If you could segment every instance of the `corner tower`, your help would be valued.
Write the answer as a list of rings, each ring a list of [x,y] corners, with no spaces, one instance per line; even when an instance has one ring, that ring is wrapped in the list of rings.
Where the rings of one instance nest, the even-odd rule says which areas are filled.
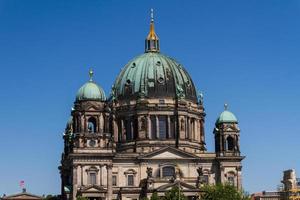
[[[242,168],[241,161],[245,158],[241,156],[239,140],[240,142],[240,130],[238,126],[238,121],[234,114],[228,110],[228,106],[226,103],[224,106],[225,109],[220,115],[216,121],[214,130],[215,140],[215,145],[216,159],[218,164],[217,169],[218,174],[218,178],[217,182],[224,183],[228,183],[234,185],[240,189],[242,185],[241,181],[241,172]]]
[[[90,79],[78,90],[74,104],[74,108],[72,108],[70,120],[68,122],[64,135],[65,146],[60,168],[62,184],[62,194],[64,199],[75,200],[77,196],[89,195],[93,197],[89,190],[96,188],[103,192],[97,194],[97,197],[112,199],[112,190],[111,179],[107,178],[112,176],[111,172],[112,166],[112,160],[115,150],[115,148],[110,129],[110,110],[106,102],[105,94],[102,88],[93,81],[93,72],[91,69],[89,72]],[[106,181],[103,177],[107,177]]]

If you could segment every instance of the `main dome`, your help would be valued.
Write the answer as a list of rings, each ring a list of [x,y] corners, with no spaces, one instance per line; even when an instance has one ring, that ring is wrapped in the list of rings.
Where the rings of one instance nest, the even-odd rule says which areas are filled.
[[[123,69],[117,78],[114,85],[113,91],[117,99],[124,99],[141,97],[150,98],[182,98],[196,102],[197,100],[196,90],[191,78],[187,72],[182,65],[172,58],[157,52],[148,52],[136,57],[127,64]]]
[[[159,39],[154,30],[154,21],[152,15],[150,26],[150,31],[145,41],[145,53],[134,58],[124,67],[114,83],[112,91],[112,99],[118,99],[120,100],[125,99],[150,98],[162,98],[185,99],[197,103],[197,96],[194,84],[191,78],[182,65],[172,58],[160,53]]]

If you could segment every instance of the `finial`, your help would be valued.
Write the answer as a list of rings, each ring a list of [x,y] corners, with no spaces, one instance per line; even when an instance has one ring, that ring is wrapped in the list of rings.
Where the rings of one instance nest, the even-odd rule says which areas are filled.
[[[93,77],[94,73],[92,68],[90,68],[89,73],[90,81],[93,81]]]
[[[154,22],[154,9],[152,7],[150,11],[151,11],[151,22]]]
[[[153,13],[154,11],[151,7],[150,14],[151,19],[150,26],[150,30],[148,36],[146,37],[145,46],[145,52],[159,52],[160,47],[159,46],[159,39],[155,32],[154,27],[154,15]]]
[[[226,102],[224,105],[224,109],[227,110],[228,108],[228,104]]]

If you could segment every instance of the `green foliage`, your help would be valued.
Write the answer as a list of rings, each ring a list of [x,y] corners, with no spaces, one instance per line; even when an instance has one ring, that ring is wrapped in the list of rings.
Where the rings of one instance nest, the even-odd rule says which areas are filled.
[[[203,200],[250,200],[250,197],[243,192],[240,191],[236,189],[237,188],[229,184],[221,185],[223,184],[218,184],[216,185],[206,185],[201,188],[202,192],[200,194],[200,199]]]
[[[77,200],[88,200],[88,198],[87,197],[77,196]]]
[[[161,198],[164,200],[187,200],[187,199],[184,195],[179,189],[180,188],[176,186],[174,187],[170,190],[166,192],[164,197]]]
[[[160,200],[160,198],[157,193],[158,192],[154,192],[151,197],[150,200]]]
[[[176,186],[174,187],[170,190],[166,192],[165,191],[165,195],[161,197],[159,196],[158,196],[157,192],[154,192],[151,197],[150,200],[187,200],[187,199],[181,191],[179,191],[179,187]]]
[[[44,198],[42,199],[44,200],[60,200],[59,196],[55,195],[48,195]]]

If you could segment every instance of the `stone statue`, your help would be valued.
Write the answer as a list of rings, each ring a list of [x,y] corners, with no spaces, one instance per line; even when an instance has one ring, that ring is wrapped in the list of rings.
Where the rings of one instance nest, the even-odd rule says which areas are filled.
[[[181,119],[181,123],[180,128],[181,126],[181,131],[184,131],[185,129],[185,123],[184,119]]]
[[[204,99],[203,94],[202,92],[198,92],[198,101],[200,105],[202,105],[204,100],[202,99]]]
[[[201,167],[199,167],[197,168],[198,176],[199,177],[203,176],[203,168]]]
[[[141,131],[145,131],[146,129],[146,125],[147,127],[146,122],[146,118],[144,117],[142,117],[140,123],[140,129]]]
[[[111,96],[111,100],[114,101],[116,100],[116,91],[114,90],[116,90],[113,84],[112,88],[110,96]]]
[[[184,90],[183,90],[182,86],[178,85],[176,86],[177,96],[180,100],[181,99],[185,98]]]
[[[174,181],[177,180],[181,179],[180,178],[180,173],[181,175],[179,167],[177,167],[175,168]]]
[[[147,178],[152,178],[153,169],[151,167],[147,167],[147,172],[146,170],[147,176]]]

